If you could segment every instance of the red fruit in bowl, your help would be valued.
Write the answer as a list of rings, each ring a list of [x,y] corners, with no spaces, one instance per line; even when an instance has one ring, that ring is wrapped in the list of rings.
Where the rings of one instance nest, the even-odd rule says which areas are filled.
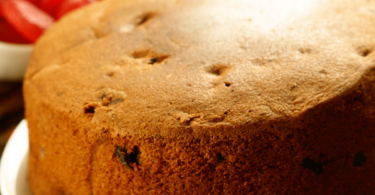
[[[1,7],[0,7],[5,19],[21,34],[28,40],[32,43],[36,41],[43,32],[43,31],[47,29],[54,23],[54,19],[46,13],[31,3],[27,1],[19,0],[2,0]]]
[[[25,44],[30,42],[27,40],[14,29],[7,21],[0,19],[0,41],[11,43]]]
[[[33,4],[36,4],[37,2],[37,0],[25,0]]]
[[[0,0],[0,19],[3,19],[4,17],[2,9],[3,4],[2,6],[3,0]]]
[[[55,15],[58,9],[62,4],[65,1],[63,0],[39,0],[37,4],[38,7],[50,15],[53,16]]]
[[[1,3],[6,0],[0,0],[0,18],[4,18],[3,14],[1,9],[2,5]],[[33,4],[36,4],[37,2],[37,0],[25,0]]]
[[[55,16],[57,16],[54,18],[58,19],[61,18],[61,17],[69,12],[84,6],[92,3],[96,1],[97,0],[65,0],[61,5]]]

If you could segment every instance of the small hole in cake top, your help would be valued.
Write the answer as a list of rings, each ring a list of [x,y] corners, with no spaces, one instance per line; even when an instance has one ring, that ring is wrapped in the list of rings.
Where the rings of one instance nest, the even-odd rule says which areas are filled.
[[[371,50],[367,49],[364,51],[363,50],[362,56],[364,57],[368,56],[371,52]]]
[[[230,87],[231,85],[231,83],[227,82],[224,83],[226,87]]]
[[[363,153],[364,152],[360,151],[356,153],[354,158],[353,161],[353,166],[355,167],[359,167],[363,166],[366,162],[366,158]]]
[[[323,167],[323,165],[326,163],[322,163],[316,162],[308,157],[307,157],[303,159],[303,165],[302,163],[303,168],[308,169],[312,171],[318,175],[322,174],[324,170]]]
[[[218,153],[217,156],[217,162],[219,163],[223,163],[226,159],[221,153]]]
[[[151,58],[150,59],[148,63],[148,64],[152,65],[156,63],[160,63],[164,61],[169,57],[165,55],[164,55],[162,56]]]
[[[157,63],[161,63],[165,61],[165,60],[169,58],[169,56],[167,55],[160,55],[155,52],[148,50],[142,50],[140,51],[136,51],[132,53],[132,57],[135,59],[142,59],[143,61],[143,63],[148,63],[146,64],[152,65]]]
[[[367,57],[370,53],[371,55],[372,50],[373,49],[361,47],[357,49],[358,54],[363,57]]]
[[[142,15],[136,19],[136,23],[137,25],[141,25],[145,23],[155,16],[155,13],[147,13]]]
[[[228,71],[229,67],[224,65],[215,65],[211,67],[210,67],[207,72],[213,75],[220,76],[221,76],[225,75]]]
[[[86,114],[90,114],[88,113],[93,114],[95,113],[95,106],[94,106],[88,105],[90,106],[86,106],[84,109],[84,113]]]
[[[221,69],[219,69],[215,68],[211,70],[210,73],[215,75],[219,75],[217,76],[221,75]]]

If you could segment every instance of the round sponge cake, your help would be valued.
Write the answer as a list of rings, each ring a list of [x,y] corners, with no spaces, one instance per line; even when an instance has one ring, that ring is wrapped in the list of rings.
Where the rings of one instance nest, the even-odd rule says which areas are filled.
[[[263,1],[217,0],[105,0],[69,14],[46,32],[36,44],[24,82],[24,92],[30,140],[29,175],[31,189],[35,195],[54,194],[238,194],[375,194],[375,51],[375,2],[364,0],[267,0]]]

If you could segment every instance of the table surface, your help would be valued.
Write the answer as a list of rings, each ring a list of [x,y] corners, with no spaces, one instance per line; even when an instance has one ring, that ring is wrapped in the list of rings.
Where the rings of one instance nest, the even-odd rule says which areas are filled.
[[[1,155],[6,143],[7,139],[11,133],[15,128],[20,121],[24,118],[24,106],[22,92],[22,82],[17,83],[9,82],[0,82],[0,155]]]

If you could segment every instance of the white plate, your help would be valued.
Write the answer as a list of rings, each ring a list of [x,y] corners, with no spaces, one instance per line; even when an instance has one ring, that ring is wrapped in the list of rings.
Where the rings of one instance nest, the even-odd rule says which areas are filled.
[[[27,123],[24,119],[17,127],[10,138],[4,150],[3,154],[1,158],[0,171],[0,186],[2,195],[32,195],[29,187],[27,175],[28,154],[29,150],[28,132]]]
[[[14,44],[10,43],[0,42],[0,80],[4,80],[13,81],[22,80],[23,77],[27,67],[29,59],[33,49],[33,45],[31,44]]]

